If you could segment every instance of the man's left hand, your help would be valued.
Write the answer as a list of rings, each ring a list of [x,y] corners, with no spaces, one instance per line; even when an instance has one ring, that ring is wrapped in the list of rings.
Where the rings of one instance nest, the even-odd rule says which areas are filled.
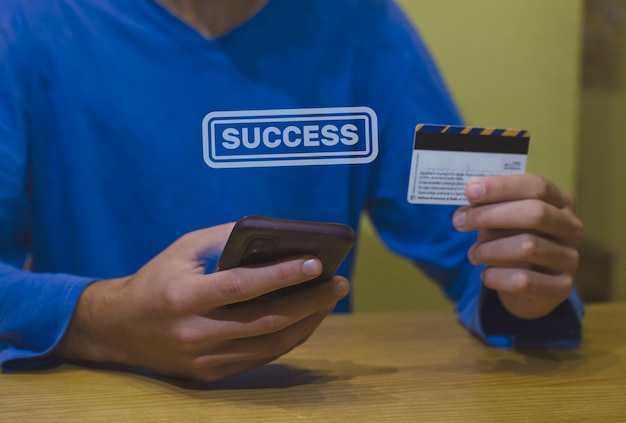
[[[527,319],[539,318],[548,314],[567,298],[573,286],[573,275],[578,265],[579,255],[577,248],[582,238],[583,224],[575,214],[575,203],[572,196],[544,178],[527,173],[501,176],[478,178],[469,182],[465,190],[471,205],[459,208],[454,214],[453,225],[460,231],[478,230],[478,241],[468,251],[469,260],[475,265],[482,264],[486,266],[482,278],[485,286],[498,292],[499,298],[506,309],[515,316]]]

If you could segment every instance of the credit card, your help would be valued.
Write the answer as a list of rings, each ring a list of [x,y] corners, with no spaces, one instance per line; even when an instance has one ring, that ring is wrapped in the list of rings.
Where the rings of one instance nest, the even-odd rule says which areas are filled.
[[[465,205],[469,204],[464,191],[468,182],[477,177],[525,173],[530,136],[530,132],[522,129],[506,129],[448,125],[420,124],[416,127],[407,200],[411,204]]]

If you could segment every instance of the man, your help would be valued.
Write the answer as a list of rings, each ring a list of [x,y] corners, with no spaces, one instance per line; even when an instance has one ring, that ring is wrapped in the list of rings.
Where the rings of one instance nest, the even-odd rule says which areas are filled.
[[[572,197],[541,177],[528,174],[475,180],[465,188],[472,207],[417,206],[406,203],[413,130],[418,122],[457,124],[461,120],[422,42],[395,4],[389,1],[281,0],[94,0],[5,0],[0,13],[0,356],[3,371],[26,369],[58,360],[110,361],[170,375],[216,380],[267,363],[305,341],[331,310],[349,311],[347,278],[352,255],[331,281],[281,297],[245,302],[280,288],[311,279],[321,271],[317,258],[304,256],[262,266],[209,273],[236,219],[251,214],[305,220],[344,222],[356,228],[362,210],[370,214],[383,240],[396,252],[416,262],[439,283],[456,305],[461,322],[492,346],[574,347],[580,341],[582,308],[571,286],[582,226],[574,214]],[[367,157],[350,148],[366,135],[373,141]],[[312,150],[325,153],[309,163],[296,160]],[[32,271],[21,270],[27,252],[32,253]],[[327,119],[328,127],[309,123]],[[370,122],[361,129],[355,122]]]

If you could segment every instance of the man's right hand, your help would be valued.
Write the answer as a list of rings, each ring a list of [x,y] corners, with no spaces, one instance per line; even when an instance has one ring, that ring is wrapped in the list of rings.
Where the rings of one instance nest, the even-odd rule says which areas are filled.
[[[344,277],[334,277],[329,281],[279,296],[263,296],[273,291],[312,279],[321,273],[321,264],[315,257],[299,257],[262,266],[244,267],[206,274],[206,257],[217,255],[223,247],[233,226],[231,223],[189,233],[181,237],[132,276],[95,282],[86,288],[79,301],[68,330],[54,352],[57,357],[82,361],[111,362],[150,369],[160,374],[213,381],[248,370],[274,360],[305,341],[333,309],[337,301],[347,295],[350,285]]]

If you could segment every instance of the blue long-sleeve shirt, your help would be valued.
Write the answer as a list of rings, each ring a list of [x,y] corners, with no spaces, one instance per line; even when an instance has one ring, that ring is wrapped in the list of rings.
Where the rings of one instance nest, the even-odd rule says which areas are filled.
[[[29,368],[44,363],[65,331],[82,290],[93,280],[130,275],[183,233],[253,214],[304,220],[344,222],[356,228],[362,212],[369,213],[384,244],[423,268],[455,303],[460,321],[487,342],[499,346],[573,347],[580,342],[582,307],[575,293],[548,317],[530,322],[514,318],[503,309],[494,293],[481,286],[480,268],[470,265],[465,254],[477,235],[455,231],[451,223],[452,207],[413,205],[406,201],[414,127],[419,122],[457,124],[462,120],[419,35],[391,0],[272,0],[259,13],[233,31],[216,39],[206,39],[153,0],[4,0],[0,12],[0,361],[3,371]],[[318,161],[279,161],[295,152],[295,158],[317,153]],[[352,253],[338,272],[349,277]],[[21,270],[27,253],[32,255],[32,270]],[[241,119],[268,114],[281,121]],[[349,298],[338,305],[337,311],[349,311]],[[368,136],[369,149],[359,150],[361,141]],[[358,112],[371,109],[369,120]]]

